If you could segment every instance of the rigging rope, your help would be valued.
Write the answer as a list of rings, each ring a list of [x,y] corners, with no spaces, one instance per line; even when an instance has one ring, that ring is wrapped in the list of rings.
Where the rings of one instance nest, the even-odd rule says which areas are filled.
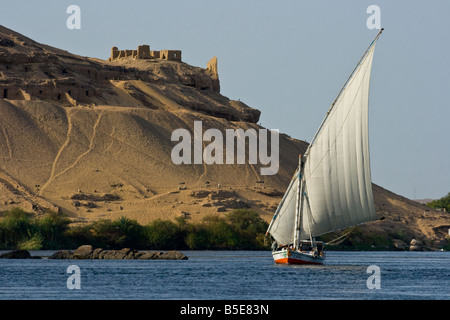
[[[352,232],[358,227],[354,227],[346,233],[342,235],[337,238],[326,243],[324,244],[329,245],[338,245],[342,243],[348,236]],[[342,240],[339,239],[343,238],[342,239]]]

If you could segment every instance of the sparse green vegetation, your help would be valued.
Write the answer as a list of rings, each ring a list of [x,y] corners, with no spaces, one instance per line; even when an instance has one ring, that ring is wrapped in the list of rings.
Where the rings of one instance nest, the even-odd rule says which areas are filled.
[[[107,249],[117,249],[126,247],[137,249],[156,249],[160,250],[173,249],[248,249],[255,250],[268,248],[264,243],[264,234],[268,226],[255,211],[244,209],[234,210],[228,214],[226,218],[222,218],[215,216],[206,216],[201,224],[192,224],[181,218],[174,222],[170,221],[156,220],[145,226],[140,225],[137,221],[122,217],[114,221],[104,220],[97,221],[86,225],[69,227],[69,219],[59,214],[50,212],[41,217],[36,218],[20,209],[14,209],[3,213],[0,223],[0,249],[50,250],[75,248],[81,245],[86,244]]]
[[[432,201],[426,204],[428,207],[436,209],[444,209],[448,212],[450,212],[450,191],[447,195],[437,200]]]
[[[270,250],[270,244],[265,242],[264,235],[268,226],[266,222],[262,220],[256,212],[248,209],[240,209],[229,212],[224,218],[214,215],[206,216],[201,223],[194,224],[185,219],[180,217],[176,221],[156,220],[146,225],[141,225],[136,221],[125,217],[121,217],[113,221],[107,220],[101,220],[84,225],[70,226],[70,220],[63,215],[53,212],[49,212],[42,216],[36,217],[20,209],[15,209],[1,213],[0,218],[0,250],[20,249],[25,250],[49,250],[74,249],[86,243],[98,248],[113,249],[130,248],[140,250]],[[353,228],[320,236],[317,240],[328,242],[339,239],[334,245],[327,245],[327,250],[398,250],[392,240],[396,239],[408,244],[413,237],[402,230],[396,230],[391,233],[379,234],[363,231],[360,227]],[[450,250],[450,237],[447,237],[443,250]]]
[[[3,219],[0,220],[0,249],[21,249],[26,250],[49,249],[58,249],[62,248],[67,244],[66,241],[65,233],[68,228],[69,220],[64,217],[53,212],[50,212],[39,218],[33,218],[31,214],[17,208],[3,213]]]

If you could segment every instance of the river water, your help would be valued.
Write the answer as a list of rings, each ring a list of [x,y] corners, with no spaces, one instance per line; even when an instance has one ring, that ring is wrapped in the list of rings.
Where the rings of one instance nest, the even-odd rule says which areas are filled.
[[[212,300],[361,300],[450,300],[450,252],[328,252],[326,264],[322,266],[307,266],[275,265],[269,251],[184,251],[190,260],[176,261],[152,260],[51,260],[47,259],[15,260],[0,259],[0,300],[39,300],[43,299],[76,300]],[[32,255],[49,256],[52,251],[34,251]],[[79,266],[79,273],[73,273],[68,267],[72,265]],[[79,288],[69,289],[74,283],[79,283]]]

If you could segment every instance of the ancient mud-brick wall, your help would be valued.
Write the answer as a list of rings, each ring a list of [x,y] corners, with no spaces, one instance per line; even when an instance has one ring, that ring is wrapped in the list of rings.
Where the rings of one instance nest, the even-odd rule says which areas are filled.
[[[146,59],[151,58],[150,51],[150,46],[148,45],[140,45],[142,46],[138,46],[137,53],[137,58],[140,59]]]
[[[151,51],[151,57],[154,58],[159,59],[160,57],[160,51]]]
[[[111,57],[107,61],[111,61],[122,58],[126,58],[130,57],[140,59],[147,59],[151,58],[150,47],[149,45],[140,45],[137,50],[120,50],[116,47],[112,47],[111,52]]]
[[[113,60],[117,59],[119,56],[120,52],[117,47],[112,47],[111,51],[111,55],[110,59]]]
[[[107,61],[112,61],[117,59],[126,58],[130,57],[140,59],[147,59],[151,58],[167,60],[174,61],[181,61],[182,55],[181,50],[171,50],[151,51],[149,45],[140,45],[137,50],[120,50],[116,47],[111,48],[111,56]]]
[[[181,51],[179,50],[161,50],[160,53],[160,59],[174,61],[181,61]]]
[[[207,64],[207,68],[206,69],[211,76],[219,77],[218,76],[217,59],[217,57],[213,57]]]
[[[218,73],[217,61],[217,57],[213,57],[207,64],[206,70],[207,74],[211,76],[212,82],[212,90],[218,92],[220,92],[220,83]]]

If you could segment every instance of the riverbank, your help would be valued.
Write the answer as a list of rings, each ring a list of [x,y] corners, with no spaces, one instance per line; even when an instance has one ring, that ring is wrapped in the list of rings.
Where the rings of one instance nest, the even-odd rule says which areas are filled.
[[[105,250],[101,248],[94,248],[90,245],[83,245],[74,251],[64,250],[56,251],[46,257],[51,260],[86,260],[90,259],[107,260],[188,260],[188,257],[181,252],[173,250],[165,252],[159,251],[139,251],[128,248],[124,248],[120,250]],[[43,256],[37,255],[32,255],[28,250],[14,250],[0,254],[0,259],[38,259],[43,258]]]
[[[235,210],[229,213],[225,219],[217,216],[207,216],[202,223],[194,224],[183,218],[178,219],[174,222],[166,220],[157,220],[147,225],[141,225],[137,221],[122,217],[113,221],[103,220],[81,225],[73,225],[68,218],[56,213],[50,212],[41,217],[34,217],[29,213],[19,209],[14,209],[3,213],[3,218],[0,222],[0,249],[44,250],[73,249],[85,244],[89,244],[96,248],[115,250],[126,248],[132,248],[138,250],[198,250],[225,249],[244,250],[269,249],[263,238],[268,225],[259,216],[256,212],[244,209]]]
[[[147,225],[140,225],[137,221],[122,217],[114,221],[102,220],[87,224],[73,226],[68,219],[60,214],[50,212],[40,217],[34,217],[30,214],[19,209],[15,209],[3,213],[0,222],[0,249],[19,250],[76,250],[79,246],[87,244],[106,250],[120,250],[127,248],[138,250],[270,250],[270,240],[264,236],[267,229],[267,225],[256,212],[246,209],[235,210],[229,213],[225,219],[217,216],[208,216],[200,223],[192,223],[183,218],[173,221],[157,220]],[[379,230],[373,230],[358,226],[350,229],[321,236],[316,239],[334,245],[327,245],[327,251],[450,251],[450,237],[442,235],[439,240],[430,241],[425,237],[417,238],[401,229],[395,229],[391,231]]]

